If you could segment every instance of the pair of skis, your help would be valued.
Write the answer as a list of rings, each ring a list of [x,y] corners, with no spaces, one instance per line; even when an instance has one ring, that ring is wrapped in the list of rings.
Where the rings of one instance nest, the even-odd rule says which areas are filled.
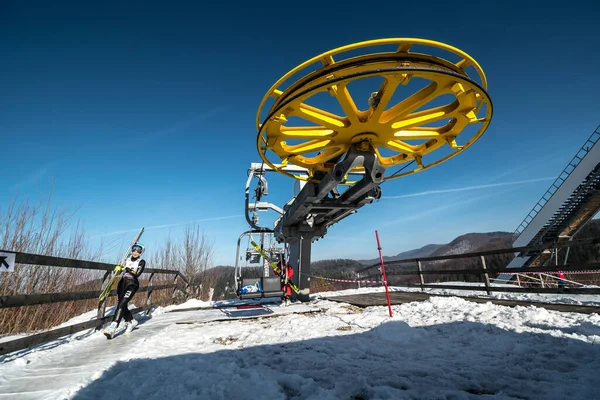
[[[269,264],[271,267],[278,275],[286,280],[286,284],[296,293],[299,294],[299,289],[292,282],[287,279],[287,273],[284,277],[282,269],[274,262],[273,262],[258,244],[253,240],[251,240],[250,243]]]
[[[99,297],[99,301],[102,302],[106,299],[112,290],[117,280],[123,271],[122,265],[123,267],[127,259],[131,254],[131,250],[134,245],[138,244],[141,237],[143,233],[145,228],[143,226],[136,236],[130,244],[128,250],[122,258],[120,262],[110,274],[104,281],[102,286],[101,293]]]

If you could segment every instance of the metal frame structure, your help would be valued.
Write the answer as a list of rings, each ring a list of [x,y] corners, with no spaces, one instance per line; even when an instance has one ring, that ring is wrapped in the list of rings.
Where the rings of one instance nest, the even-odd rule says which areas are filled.
[[[600,209],[600,127],[598,127],[587,140],[546,192],[529,213],[515,232],[516,237],[513,243],[514,247],[566,241],[572,240],[574,236]],[[568,247],[563,258],[559,260],[558,249],[545,248],[532,252],[522,252],[516,253],[516,257],[509,263],[508,268],[522,268],[532,266],[541,266],[550,263],[554,260],[555,265],[568,263]],[[498,276],[499,280],[509,281],[513,278],[512,274],[503,274]],[[544,254],[550,254],[545,261]]]
[[[492,107],[487,91],[487,81],[482,69],[472,57],[457,48],[434,41],[410,38],[392,38],[360,42],[332,50],[312,58],[288,72],[269,89],[261,101],[257,114],[257,149],[263,163],[252,163],[246,185],[245,202],[246,219],[254,232],[272,232],[279,242],[289,246],[289,262],[294,270],[293,284],[298,287],[297,300],[309,301],[311,251],[312,243],[326,235],[328,228],[381,197],[380,183],[431,168],[459,154],[480,138],[491,121]],[[265,173],[274,171],[296,179],[299,189],[283,208],[261,200],[269,192]],[[361,110],[352,95],[348,85],[355,81],[373,78],[382,82],[369,94],[367,110]],[[330,95],[339,104],[342,113],[317,107],[314,102],[322,94]],[[269,210],[277,212],[279,216],[272,227],[259,226],[258,212]],[[250,203],[250,185],[254,177],[258,178],[255,203]],[[459,142],[465,135],[461,133],[470,125],[474,128],[471,137]],[[404,96],[400,101],[396,97],[398,93]],[[237,264],[240,243],[238,239]]]
[[[282,209],[270,203],[259,201],[265,193],[263,189],[267,187],[266,172],[274,169],[259,163],[252,164],[246,186],[246,219],[253,229],[240,235],[236,254],[236,278],[241,272],[238,264],[240,253],[241,239],[248,234],[269,232],[274,234],[278,242],[289,245],[289,261],[295,272],[293,281],[300,289],[298,300],[307,302],[309,297],[311,252],[312,242],[325,236],[329,227],[354,213],[360,208],[380,198],[381,190],[379,186],[382,182],[385,170],[379,163],[374,153],[354,145],[345,158],[321,178],[319,182],[306,182],[301,190]],[[340,195],[338,186],[351,170],[357,166],[364,167],[363,178]],[[281,213],[273,229],[259,225],[258,211],[265,211],[270,209]],[[257,202],[251,205],[249,196],[252,177],[258,177],[257,192]],[[305,172],[304,168],[295,168],[296,172]]]

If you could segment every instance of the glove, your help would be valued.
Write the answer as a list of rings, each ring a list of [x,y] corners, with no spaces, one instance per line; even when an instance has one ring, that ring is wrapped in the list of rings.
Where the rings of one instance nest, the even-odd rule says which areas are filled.
[[[119,265],[115,266],[115,267],[113,271],[116,273],[121,273],[125,268],[125,266]]]

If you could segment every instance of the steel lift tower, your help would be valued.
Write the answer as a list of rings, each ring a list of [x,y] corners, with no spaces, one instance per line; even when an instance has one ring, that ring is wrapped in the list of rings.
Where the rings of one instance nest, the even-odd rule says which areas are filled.
[[[492,118],[492,104],[487,92],[487,82],[483,71],[477,62],[463,51],[445,44],[424,39],[394,38],[360,42],[323,53],[294,68],[275,83],[266,93],[259,106],[256,122],[258,132],[256,146],[262,162],[251,164],[246,189],[246,218],[253,232],[272,232],[279,242],[289,246],[289,261],[296,271],[293,280],[299,289],[298,300],[309,300],[311,249],[312,242],[325,236],[329,227],[380,197],[382,182],[425,170],[448,160],[472,145],[486,130]],[[281,208],[261,200],[268,192],[266,172],[277,172],[297,180],[296,195]],[[275,210],[279,215],[273,227],[259,226],[258,211]],[[253,178],[257,178],[256,202],[250,200],[250,188]]]

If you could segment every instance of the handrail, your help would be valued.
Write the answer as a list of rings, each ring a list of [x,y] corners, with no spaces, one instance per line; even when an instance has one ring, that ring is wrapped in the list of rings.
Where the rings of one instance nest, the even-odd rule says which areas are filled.
[[[501,287],[491,286],[489,288],[485,286],[467,286],[455,285],[433,284],[426,284],[422,286],[418,284],[402,284],[401,287],[416,288],[441,289],[474,291],[488,291],[501,292],[518,293],[541,294],[600,294],[600,288],[596,287],[576,288],[571,288],[567,287],[563,289],[551,288],[525,288],[516,286],[512,287],[506,286],[499,286]]]
[[[105,270],[109,269],[112,270],[116,265],[102,262],[90,261],[67,258],[36,254],[32,253],[18,252],[7,250],[0,250],[2,252],[15,254],[15,262],[21,264],[48,266],[57,266],[69,268],[84,269]]]
[[[570,265],[556,266],[536,267],[520,268],[517,270],[513,268],[486,268],[486,273],[524,273],[529,272],[542,273],[539,271],[548,272],[562,272],[585,270],[591,269],[600,270],[600,263],[593,263],[589,264],[582,264]],[[398,271],[390,270],[386,275],[395,276],[399,275],[404,276],[409,276],[421,274],[439,274],[443,275],[446,274],[450,275],[457,274],[482,274],[484,271],[477,269],[466,269],[424,270],[418,271],[415,267],[415,271]]]
[[[0,249],[0,252],[15,254],[15,263],[24,264],[46,266],[52,266],[68,268],[85,269],[112,271],[116,264],[75,259],[43,255],[36,254],[32,253],[18,252]],[[177,274],[186,284],[190,284],[186,277],[182,275],[179,271],[166,269],[146,268],[144,272],[151,273]]]
[[[96,291],[78,292],[73,292],[61,293],[63,292],[42,294],[22,295],[0,296],[0,308],[11,308],[25,306],[55,303],[69,301],[90,299],[97,298],[101,291],[97,290]],[[158,290],[174,288],[178,285],[175,284],[169,284],[171,285],[148,286],[140,287],[137,292],[147,292],[151,290]],[[117,294],[116,290],[113,290],[109,296],[113,296]]]
[[[581,148],[572,159],[536,204],[530,211],[515,231],[514,234],[521,234],[543,207],[566,180],[587,154],[600,138],[600,126],[598,126],[594,132],[590,136]]]

